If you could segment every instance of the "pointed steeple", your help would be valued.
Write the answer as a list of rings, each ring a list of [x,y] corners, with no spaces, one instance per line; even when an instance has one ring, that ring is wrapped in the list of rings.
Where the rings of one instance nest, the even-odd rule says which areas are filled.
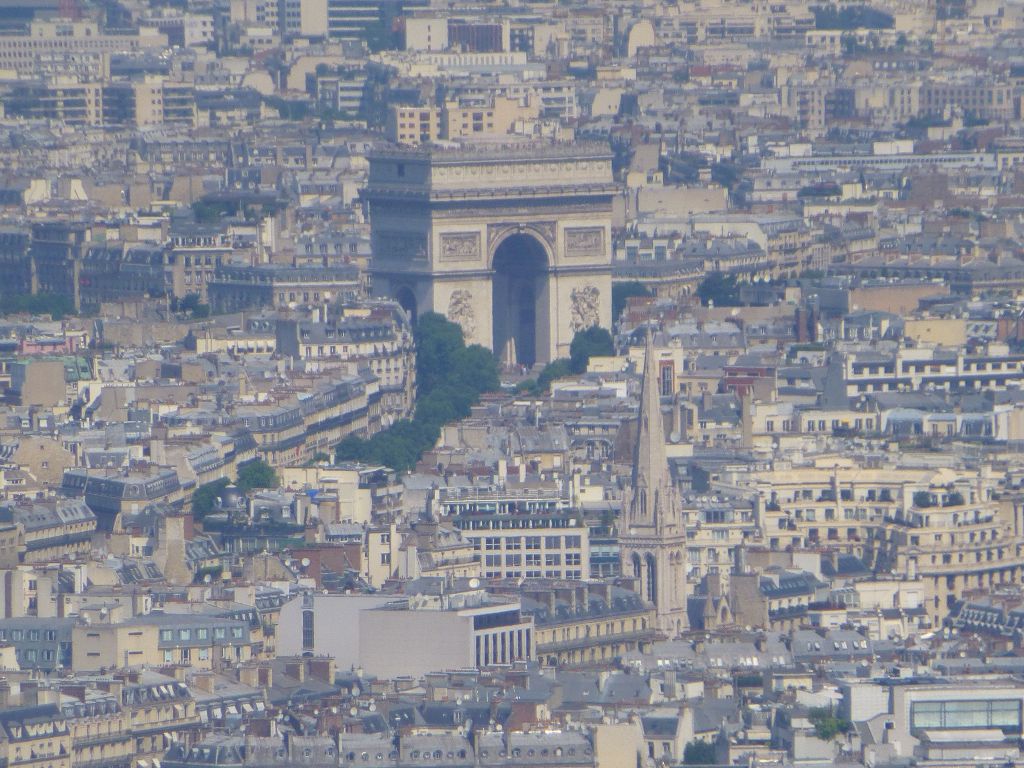
[[[629,512],[634,521],[651,521],[655,523],[665,500],[665,490],[672,486],[669,480],[660,392],[660,378],[652,334],[648,328],[646,342],[644,369],[638,419],[637,435],[633,458],[631,506]]]

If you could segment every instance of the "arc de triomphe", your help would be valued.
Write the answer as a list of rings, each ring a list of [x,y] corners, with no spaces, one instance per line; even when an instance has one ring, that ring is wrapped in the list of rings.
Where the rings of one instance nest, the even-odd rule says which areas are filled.
[[[479,343],[507,356],[513,341],[517,361],[529,365],[567,355],[574,332],[595,325],[611,327],[611,218],[614,193],[610,154],[606,148],[583,145],[499,145],[458,148],[379,148],[370,154],[369,182],[364,193],[371,220],[373,294],[395,298],[415,316],[433,310],[462,325],[468,343]]]

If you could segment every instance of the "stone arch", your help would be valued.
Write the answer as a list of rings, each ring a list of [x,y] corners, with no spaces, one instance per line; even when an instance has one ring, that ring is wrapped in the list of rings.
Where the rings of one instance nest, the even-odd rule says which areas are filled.
[[[549,270],[552,259],[551,251],[542,237],[527,228],[509,231],[495,241],[490,258],[492,273],[493,350],[503,359],[510,359],[513,345],[515,362],[529,366],[546,357],[549,328],[549,319],[546,314]]]
[[[555,263],[556,254],[553,239],[553,232],[547,232],[544,228],[529,224],[506,225],[498,229],[491,229],[489,235],[487,268],[491,270],[495,270],[495,259],[499,251],[510,239],[520,237],[527,238],[535,242],[542,249],[546,262],[549,267]]]

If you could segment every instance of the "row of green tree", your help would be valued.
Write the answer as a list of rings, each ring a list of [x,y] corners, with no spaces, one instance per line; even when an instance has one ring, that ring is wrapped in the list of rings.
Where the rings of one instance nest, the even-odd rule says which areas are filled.
[[[400,421],[367,439],[352,434],[340,442],[336,449],[336,459],[386,465],[399,471],[406,471],[414,467],[423,453],[435,445],[445,424],[467,416],[482,393],[496,390],[500,386],[497,364],[491,352],[480,345],[466,345],[460,326],[435,313],[427,313],[419,317],[415,331],[416,351],[417,399],[413,418]]]
[[[261,459],[256,459],[239,466],[237,478],[234,483],[242,494],[255,489],[276,488],[279,483],[277,474],[271,466]],[[215,507],[217,499],[223,496],[224,491],[233,482],[228,478],[221,478],[199,486],[194,492],[192,498],[192,508],[194,517],[198,520],[210,513]]]
[[[75,313],[73,299],[67,296],[52,294],[41,294],[27,295],[19,294],[0,297],[0,315],[27,313],[37,315],[50,315],[55,321]]]
[[[815,16],[815,28],[821,30],[890,29],[894,27],[894,16],[866,5],[854,6],[850,5],[840,8],[833,4],[821,6],[816,6],[811,9]]]

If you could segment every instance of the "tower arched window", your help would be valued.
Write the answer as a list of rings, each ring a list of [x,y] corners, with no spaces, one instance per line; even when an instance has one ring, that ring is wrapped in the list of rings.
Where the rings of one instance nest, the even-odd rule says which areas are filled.
[[[646,558],[647,575],[646,594],[647,600],[653,604],[657,604],[657,568],[655,559],[652,554],[648,554]]]

